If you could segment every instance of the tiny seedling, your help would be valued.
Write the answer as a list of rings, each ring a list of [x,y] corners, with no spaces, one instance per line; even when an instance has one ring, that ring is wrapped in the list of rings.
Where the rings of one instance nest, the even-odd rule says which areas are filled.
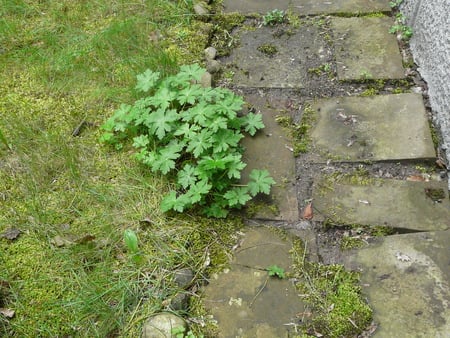
[[[268,271],[269,275],[270,276],[274,277],[278,277],[280,279],[284,279],[285,277],[285,273],[284,269],[276,265],[271,265],[273,266],[269,266],[266,270]]]
[[[389,2],[389,6],[392,8],[398,8],[401,4],[404,1],[402,0],[394,0]]]
[[[394,25],[390,27],[389,32],[389,33],[394,34],[399,34],[401,38],[401,39],[406,41],[410,39],[413,35],[413,31],[411,27],[407,25],[406,24],[406,20],[405,16],[401,13],[396,14],[396,20]]]
[[[139,263],[141,261],[142,257],[139,252],[138,241],[137,235],[136,234],[133,230],[129,229],[128,229],[124,231],[124,242],[126,246],[129,253],[130,253],[132,258],[135,263]]]
[[[270,25],[274,25],[283,23],[285,20],[285,12],[281,10],[275,9],[266,14],[263,18],[263,23],[265,26]]]
[[[196,335],[190,330],[186,332],[187,329],[181,326],[180,327],[176,327],[171,330],[171,334],[176,338],[203,338],[204,336],[202,335],[198,336]]]

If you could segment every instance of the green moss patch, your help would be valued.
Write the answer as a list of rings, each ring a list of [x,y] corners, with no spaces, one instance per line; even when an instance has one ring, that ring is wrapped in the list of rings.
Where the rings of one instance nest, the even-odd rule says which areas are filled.
[[[370,323],[372,319],[372,311],[364,299],[361,293],[361,288],[359,284],[359,276],[356,272],[346,271],[342,265],[323,265],[319,263],[313,263],[305,261],[304,248],[302,243],[297,242],[292,251],[295,273],[299,279],[297,286],[301,292],[303,301],[306,301],[310,308],[311,313],[306,323],[306,327],[302,328],[302,333],[317,336],[317,334],[327,337],[348,337],[356,335],[362,332]]]

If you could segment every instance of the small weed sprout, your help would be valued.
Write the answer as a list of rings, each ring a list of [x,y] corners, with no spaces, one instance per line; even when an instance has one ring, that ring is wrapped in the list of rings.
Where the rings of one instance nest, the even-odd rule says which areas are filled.
[[[373,79],[373,75],[368,71],[366,70],[362,70],[360,73],[360,77],[361,81],[365,82]]]
[[[392,8],[398,8],[403,2],[403,0],[394,0],[389,2],[389,6]]]
[[[406,25],[406,20],[405,16],[401,13],[396,14],[396,20],[394,25],[390,27],[389,32],[389,33],[394,34],[398,34],[402,40],[407,41],[411,38],[413,34],[413,30],[410,26]]]
[[[205,336],[201,335],[199,336],[195,335],[190,329],[187,333],[185,328],[181,326],[182,327],[176,327],[171,330],[172,337],[173,336],[177,338],[202,338]]]
[[[285,12],[282,10],[274,9],[266,14],[263,18],[263,25],[267,26],[270,25],[272,26],[283,23],[285,20]]]
[[[124,231],[124,242],[126,246],[128,251],[131,255],[134,262],[137,263],[141,262],[142,258],[142,257],[139,252],[138,241],[137,235],[136,234],[133,230],[129,229],[128,229]]]
[[[285,273],[284,269],[276,265],[271,265],[273,266],[270,266],[266,269],[271,277],[277,277],[280,279],[284,279],[285,277]]]

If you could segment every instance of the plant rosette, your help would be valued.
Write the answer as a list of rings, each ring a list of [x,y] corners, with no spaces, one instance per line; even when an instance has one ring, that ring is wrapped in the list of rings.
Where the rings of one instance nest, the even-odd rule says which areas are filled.
[[[142,74],[138,75],[136,89],[147,95],[131,105],[123,104],[102,127],[104,131],[100,141],[113,145],[118,149],[122,148],[125,141],[131,138],[136,158],[150,168],[152,172],[170,175],[176,179],[176,189],[169,192],[162,200],[161,209],[165,212],[172,210],[179,212],[198,206],[202,213],[211,217],[226,217],[230,209],[243,207],[251,198],[260,193],[269,194],[274,181],[267,170],[252,170],[249,175],[249,182],[245,185],[239,184],[241,172],[246,166],[242,159],[243,149],[239,142],[246,134],[253,136],[264,127],[261,114],[250,113],[239,115],[244,103],[243,98],[224,88],[205,88],[197,84],[205,70],[198,64],[181,66],[178,74],[162,78],[160,73],[147,70]]]

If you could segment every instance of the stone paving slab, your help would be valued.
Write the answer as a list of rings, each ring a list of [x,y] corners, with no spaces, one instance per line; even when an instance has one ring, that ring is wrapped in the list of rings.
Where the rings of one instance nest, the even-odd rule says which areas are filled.
[[[224,0],[223,3],[224,8],[224,12],[228,13],[233,12],[238,12],[243,14],[247,14],[254,13],[264,14],[275,9],[283,10],[287,10],[289,8],[290,0]]]
[[[245,14],[256,13],[263,14],[275,9],[284,10],[291,9],[296,13],[303,15],[330,14],[366,13],[381,12],[391,12],[388,1],[382,0],[333,0],[329,1],[319,0],[293,0],[289,1],[283,0],[223,0],[224,12],[239,12]]]
[[[450,231],[409,234],[391,236],[381,239],[376,243],[365,248],[349,253],[344,261],[347,268],[357,268],[362,271],[361,280],[363,287],[363,292],[368,298],[370,304],[374,311],[374,320],[379,326],[372,337],[449,337],[450,326]]]
[[[388,17],[355,17],[351,18],[332,18],[331,25],[334,36],[335,51],[337,66],[337,75],[340,80],[359,80],[367,78],[380,79],[400,79],[405,78],[405,72],[402,65],[402,58],[400,54],[398,44],[395,35],[389,33],[389,29],[394,23],[393,19]]]
[[[317,215],[319,214],[337,224],[349,225],[356,224],[371,226],[386,226],[398,229],[406,229],[416,231],[430,231],[445,230],[450,228],[450,202],[448,196],[447,185],[443,182],[432,181],[428,182],[419,182],[388,179],[376,179],[366,185],[356,185],[343,181],[335,182],[331,178],[318,180],[314,185],[313,192],[313,205]]]
[[[388,1],[382,0],[306,0],[292,0],[290,6],[293,11],[298,14],[303,15],[332,14],[365,14],[377,12],[390,12],[391,10]]]
[[[247,230],[240,247],[236,249],[236,253],[230,268],[212,278],[204,290],[203,303],[218,322],[218,326],[220,331],[218,337],[288,337],[288,330],[294,326],[286,324],[299,321],[295,315],[304,311],[304,307],[293,284],[289,280],[270,277],[265,269],[272,265],[276,265],[288,271],[291,260],[289,252],[293,244],[289,241],[281,239],[275,232],[263,227],[257,227]]]
[[[317,113],[317,120],[311,131],[312,142],[321,156],[319,162],[330,159],[340,161],[387,160],[430,159],[436,156],[421,94],[406,93],[408,94],[382,95],[370,97],[347,97],[320,99],[313,103],[312,107]]]
[[[263,202],[269,202],[273,207],[264,206],[260,208],[254,208],[256,213],[251,217],[262,219],[281,220],[291,222],[299,219],[297,196],[295,181],[295,159],[292,152],[292,141],[283,128],[276,122],[275,118],[279,113],[279,109],[283,106],[284,100],[277,101],[273,98],[263,97],[257,94],[245,96],[245,101],[251,104],[256,110],[262,114],[265,128],[253,137],[242,140],[242,144],[245,149],[243,159],[247,166],[242,173],[243,178],[247,177],[252,169],[267,169],[277,184],[271,188],[271,200]]]
[[[319,34],[319,28],[309,24],[298,29],[293,29],[288,32],[279,27],[264,26],[253,30],[239,30],[237,34],[240,39],[240,45],[231,52],[230,56],[222,60],[224,64],[236,67],[233,83],[237,86],[259,88],[304,88],[308,80],[308,67],[312,67],[311,60],[316,63],[317,68],[325,60],[327,51],[325,41]]]

